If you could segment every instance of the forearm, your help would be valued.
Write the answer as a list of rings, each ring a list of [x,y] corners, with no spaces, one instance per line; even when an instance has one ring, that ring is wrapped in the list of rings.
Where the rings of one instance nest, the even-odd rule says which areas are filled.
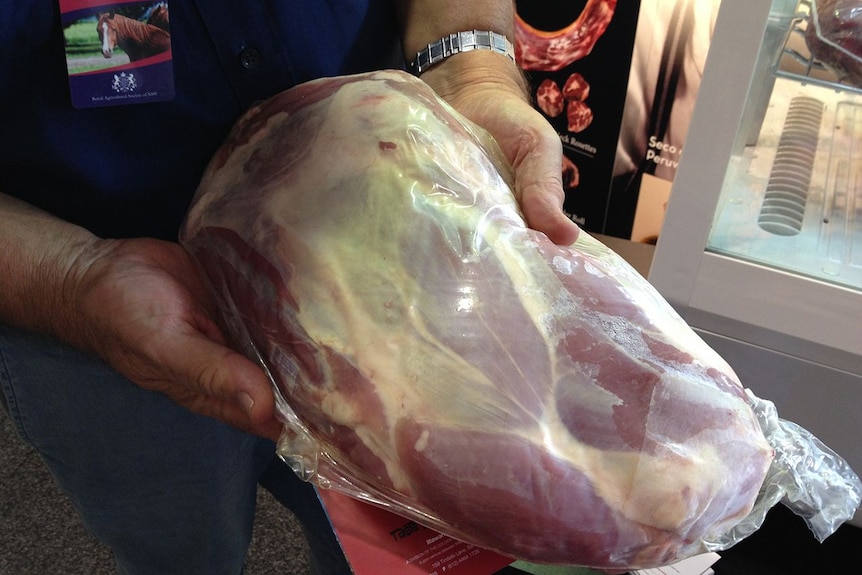
[[[71,286],[84,257],[98,240],[94,235],[82,228],[61,220],[12,197],[0,193],[0,281],[0,321],[30,330],[70,339],[74,328]]]

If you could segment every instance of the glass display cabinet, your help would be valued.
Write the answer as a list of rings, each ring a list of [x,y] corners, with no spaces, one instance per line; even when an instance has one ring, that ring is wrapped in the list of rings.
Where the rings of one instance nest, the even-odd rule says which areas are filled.
[[[862,472],[862,162],[862,82],[851,72],[860,59],[825,35],[830,23],[818,15],[816,0],[722,0],[699,96],[648,278],[708,343],[724,356],[754,393],[775,402],[782,416],[803,425],[843,456],[858,473]],[[856,14],[855,40],[862,49],[862,16]],[[862,526],[862,515],[858,511],[853,523]],[[862,15],[862,1],[854,9]]]

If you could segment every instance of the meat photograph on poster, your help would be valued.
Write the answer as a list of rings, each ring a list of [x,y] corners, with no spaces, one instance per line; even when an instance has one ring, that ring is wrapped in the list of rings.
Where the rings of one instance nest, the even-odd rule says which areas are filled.
[[[563,2],[552,0],[517,1],[516,54],[519,65],[528,77],[536,106],[555,128],[560,137],[564,154],[562,173],[566,195],[564,207],[568,215],[586,231],[603,232],[616,146],[624,107],[638,13],[639,2],[618,3],[614,0],[591,0]]]

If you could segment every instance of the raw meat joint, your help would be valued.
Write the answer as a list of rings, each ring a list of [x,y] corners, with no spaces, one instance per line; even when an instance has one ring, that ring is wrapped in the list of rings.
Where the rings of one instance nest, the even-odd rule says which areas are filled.
[[[578,133],[583,131],[592,123],[593,113],[591,109],[585,102],[589,95],[590,86],[580,73],[573,73],[568,78],[562,90],[552,79],[545,79],[538,87],[536,91],[536,99],[538,107],[549,117],[557,117],[566,109],[568,123],[567,127],[570,132]]]
[[[862,0],[812,0],[811,14],[806,29],[806,42],[813,56],[834,70],[841,80],[858,87],[862,87]]]
[[[571,132],[578,133],[584,131],[592,123],[593,117],[593,112],[583,101],[568,101],[567,111],[568,129]]]
[[[580,73],[573,73],[568,78],[562,90],[562,94],[567,100],[583,102],[587,100],[590,90],[590,85]]]
[[[547,563],[587,565],[617,571],[664,564],[704,550],[710,542],[730,543],[755,528],[745,526],[781,497],[773,473],[799,478],[766,440],[756,399],[744,390],[727,364],[702,342],[643,279],[612,252],[584,233],[572,247],[560,247],[525,226],[508,183],[508,172],[490,138],[458,116],[421,81],[399,71],[317,80],[280,94],[248,112],[208,167],[180,237],[209,279],[235,344],[266,367],[277,390],[279,415],[286,424],[279,452],[307,479],[381,505],[452,536],[520,558]],[[849,472],[832,486],[842,503],[858,501],[858,480]],[[806,477],[805,490],[819,491]]]
[[[536,91],[536,100],[539,107],[546,115],[552,118],[559,116],[564,110],[565,105],[563,93],[557,83],[550,79],[545,79],[539,85]]]
[[[585,7],[577,19],[566,27],[555,31],[541,31],[524,22],[520,17],[516,17],[515,42],[516,59],[520,67],[525,70],[556,71],[561,69],[589,54],[612,20],[616,5],[616,0],[587,0]]]

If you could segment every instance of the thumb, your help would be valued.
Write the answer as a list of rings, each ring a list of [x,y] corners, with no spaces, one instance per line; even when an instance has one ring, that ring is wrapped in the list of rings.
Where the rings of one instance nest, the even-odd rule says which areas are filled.
[[[200,335],[194,345],[185,346],[186,351],[175,368],[178,380],[186,382],[190,393],[187,397],[174,398],[193,411],[219,419],[237,428],[273,439],[278,439],[282,427],[275,416],[275,403],[273,390],[268,377],[261,367],[243,355]]]
[[[515,166],[515,186],[522,212],[528,226],[547,235],[550,240],[559,245],[570,245],[576,241],[579,233],[579,228],[563,211],[564,192],[562,185],[562,154],[561,145],[555,133],[552,137],[538,138],[532,149],[525,154]]]

